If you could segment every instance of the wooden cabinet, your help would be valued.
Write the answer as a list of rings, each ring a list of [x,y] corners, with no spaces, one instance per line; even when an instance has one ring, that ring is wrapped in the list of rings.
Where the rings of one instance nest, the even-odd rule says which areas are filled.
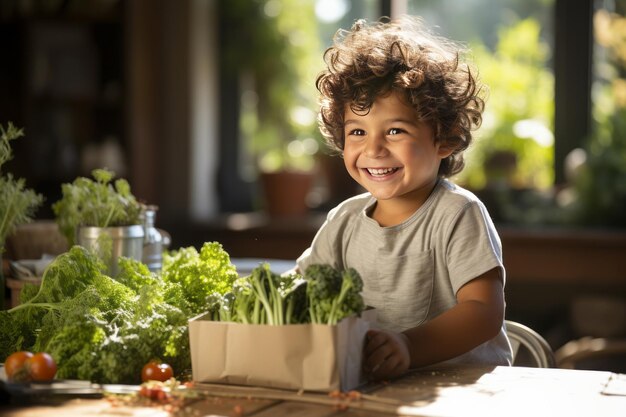
[[[46,201],[38,217],[48,218],[52,216],[50,205],[60,197],[62,183],[71,181],[79,175],[88,175],[93,168],[107,166],[124,176],[127,144],[124,129],[123,27],[121,10],[113,9],[110,13],[94,15],[59,9],[56,13],[35,8],[29,11],[0,16],[0,48],[3,52],[0,74],[0,123],[12,122],[25,130],[25,136],[14,144],[14,159],[7,164],[7,170],[15,175],[26,179],[27,185],[46,196]]]

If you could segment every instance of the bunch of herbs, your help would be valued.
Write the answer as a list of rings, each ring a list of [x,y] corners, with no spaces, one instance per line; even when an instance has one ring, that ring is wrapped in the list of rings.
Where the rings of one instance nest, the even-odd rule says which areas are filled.
[[[31,221],[37,209],[43,202],[43,196],[30,189],[26,188],[24,178],[16,178],[10,173],[0,175],[0,255],[4,250],[5,244],[7,236],[12,233],[16,226],[26,223]],[[18,129],[10,121],[6,129],[0,124],[0,173],[2,173],[2,166],[13,157],[11,145],[10,141],[17,139],[25,135],[22,129]]]
[[[113,181],[115,173],[107,169],[94,169],[92,173],[93,179],[85,177],[77,177],[73,183],[62,184],[62,198],[52,206],[60,230],[67,239],[70,245],[74,245],[77,228],[85,226],[92,227],[114,227],[141,224],[140,218],[142,206],[136,199],[131,192],[130,186],[126,179],[120,178]]]

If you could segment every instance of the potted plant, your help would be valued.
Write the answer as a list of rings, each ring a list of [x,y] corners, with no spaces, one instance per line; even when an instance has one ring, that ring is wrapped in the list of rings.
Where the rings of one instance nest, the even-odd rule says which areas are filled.
[[[145,234],[141,217],[143,205],[137,201],[131,192],[129,183],[124,179],[117,179],[113,182],[114,172],[106,169],[95,169],[92,173],[93,179],[85,177],[77,177],[73,183],[62,184],[62,198],[52,205],[60,231],[67,238],[69,245],[78,244],[94,251],[103,259],[108,268],[108,272],[113,276],[118,272],[117,260],[121,255],[141,261]]]
[[[10,121],[6,129],[0,124],[0,175],[0,209],[0,262],[5,248],[6,238],[18,225],[30,222],[36,210],[43,202],[43,196],[30,189],[26,188],[24,179],[20,178],[14,178],[10,173],[2,174],[2,165],[13,157],[10,141],[14,140],[20,137],[24,136],[23,129],[17,129]],[[4,309],[5,295],[5,283],[2,266],[0,268],[0,309]]]

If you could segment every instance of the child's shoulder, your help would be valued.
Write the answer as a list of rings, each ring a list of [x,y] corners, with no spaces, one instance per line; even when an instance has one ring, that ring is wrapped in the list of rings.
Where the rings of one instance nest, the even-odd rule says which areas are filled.
[[[348,198],[332,209],[328,214],[329,219],[340,217],[349,217],[361,213],[366,207],[374,202],[372,195],[368,192]]]
[[[446,179],[442,179],[438,186],[439,192],[437,193],[439,204],[449,208],[454,212],[470,205],[476,205],[482,207],[483,205],[479,198],[472,192]]]

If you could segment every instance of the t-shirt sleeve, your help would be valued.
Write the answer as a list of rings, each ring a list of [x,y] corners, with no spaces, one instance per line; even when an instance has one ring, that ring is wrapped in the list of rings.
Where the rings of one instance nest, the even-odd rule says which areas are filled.
[[[326,264],[331,265],[336,268],[341,268],[339,241],[337,239],[337,234],[334,227],[333,213],[332,210],[326,220],[317,232],[309,248],[307,248],[297,260],[298,268],[302,274],[310,264]]]
[[[448,236],[446,257],[451,284],[455,293],[464,285],[473,279],[494,268],[499,267],[504,286],[505,278],[505,272],[502,260],[501,242],[491,218],[482,204],[478,202],[468,202],[459,212],[452,224]]]

